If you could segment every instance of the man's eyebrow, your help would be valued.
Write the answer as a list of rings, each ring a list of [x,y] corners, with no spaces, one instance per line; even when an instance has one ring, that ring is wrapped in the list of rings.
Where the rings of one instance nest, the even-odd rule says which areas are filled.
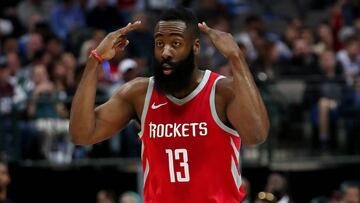
[[[183,38],[184,38],[184,35],[183,34],[175,33],[171,33],[168,35],[173,36],[177,36]],[[163,37],[165,35],[163,34],[158,32],[158,34],[157,32],[154,36],[154,38],[160,37]]]
[[[155,32],[154,38],[160,37],[164,36],[164,35],[158,32],[156,34]]]

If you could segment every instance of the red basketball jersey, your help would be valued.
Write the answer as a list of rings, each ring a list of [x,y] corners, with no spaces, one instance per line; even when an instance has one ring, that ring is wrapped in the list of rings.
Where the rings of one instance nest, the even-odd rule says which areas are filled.
[[[206,70],[202,80],[192,93],[181,99],[159,93],[154,86],[154,79],[150,79],[141,120],[142,129],[139,135],[142,141],[142,159],[144,175],[144,197],[145,203],[239,203],[245,195],[241,182],[241,178],[239,170],[239,152],[241,140],[237,132],[223,124],[217,115],[215,107],[215,90],[216,82],[223,77]]]

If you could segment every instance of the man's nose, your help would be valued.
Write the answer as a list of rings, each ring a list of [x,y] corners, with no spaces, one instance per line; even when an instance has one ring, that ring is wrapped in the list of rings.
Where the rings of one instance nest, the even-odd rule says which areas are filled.
[[[162,52],[162,56],[161,54],[163,60],[171,59],[173,57],[171,47],[167,45],[165,46],[164,47],[164,48]]]

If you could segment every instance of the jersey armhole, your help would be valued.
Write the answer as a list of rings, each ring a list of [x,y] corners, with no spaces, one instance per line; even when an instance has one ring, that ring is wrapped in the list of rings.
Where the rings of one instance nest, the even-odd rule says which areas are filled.
[[[154,85],[154,81],[153,77],[150,77],[149,80],[149,82],[145,98],[144,103],[144,104],[141,116],[141,130],[138,134],[139,138],[141,139],[144,132],[145,122],[146,117],[150,101],[153,90]]]
[[[210,108],[212,117],[216,124],[223,130],[237,137],[240,137],[238,133],[238,132],[233,129],[229,127],[221,121],[217,113],[216,108],[215,101],[216,85],[218,81],[225,78],[224,76],[220,76],[216,78],[212,87],[210,95]]]

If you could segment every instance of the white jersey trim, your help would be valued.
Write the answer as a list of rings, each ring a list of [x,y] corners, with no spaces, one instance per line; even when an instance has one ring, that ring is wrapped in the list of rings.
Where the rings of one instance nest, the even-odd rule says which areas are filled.
[[[138,134],[139,138],[141,139],[143,135],[145,126],[145,121],[149,105],[153,90],[154,84],[153,77],[150,77],[146,95],[145,97],[143,109],[141,117],[141,130]]]
[[[141,139],[141,161],[143,159],[144,147],[144,143]]]
[[[230,142],[234,152],[235,156],[236,156],[236,160],[239,161],[239,156],[240,158],[239,152],[239,148],[238,150],[233,140],[233,137],[230,136]]]
[[[238,167],[236,165],[236,163],[233,158],[232,156],[231,161],[231,170],[234,181],[238,189],[239,189],[242,183],[242,178],[240,174],[239,176]]]
[[[232,129],[224,124],[220,119],[217,114],[215,104],[215,99],[216,85],[219,80],[225,78],[224,76],[219,76],[215,81],[212,87],[212,89],[210,95],[210,103],[211,113],[214,120],[219,127],[225,131],[235,136],[240,137],[238,133],[238,132],[233,129]]]
[[[169,100],[178,105],[182,105],[193,99],[194,97],[200,93],[200,92],[205,86],[210,76],[211,72],[212,71],[206,70],[202,79],[198,86],[188,95],[185,97],[181,99],[179,99],[169,94],[166,95]]]
[[[150,169],[148,160],[146,158],[146,164],[144,174],[144,181],[143,186],[145,187],[146,182],[148,175]]]

